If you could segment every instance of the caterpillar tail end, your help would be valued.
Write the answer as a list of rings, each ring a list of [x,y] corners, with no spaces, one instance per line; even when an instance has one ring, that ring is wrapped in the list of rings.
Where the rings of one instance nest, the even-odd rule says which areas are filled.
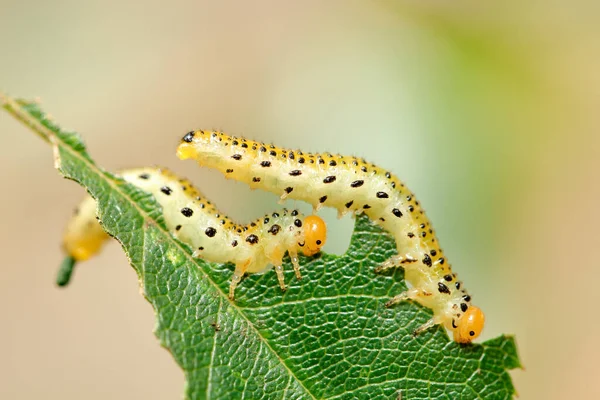
[[[63,260],[60,266],[56,279],[56,284],[60,287],[64,287],[68,285],[71,279],[73,273],[74,267],[77,261],[75,258],[69,255]]]

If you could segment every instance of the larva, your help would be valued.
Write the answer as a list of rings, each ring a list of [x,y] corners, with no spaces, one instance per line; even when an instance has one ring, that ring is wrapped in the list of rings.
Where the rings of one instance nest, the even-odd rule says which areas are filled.
[[[167,227],[175,237],[191,246],[194,251],[193,256],[202,258],[211,262],[221,263],[232,262],[236,265],[229,289],[229,297],[233,300],[236,287],[245,273],[259,273],[268,270],[269,266],[273,265],[282,291],[286,289],[282,265],[282,258],[288,251],[297,279],[301,278],[298,253],[301,249],[306,256],[317,254],[326,241],[326,226],[323,220],[315,215],[305,216],[296,210],[290,211],[286,209],[265,216],[247,225],[239,225],[234,223],[220,212],[195,189],[188,180],[180,179],[167,169],[149,168],[126,170],[120,174],[122,178],[140,189],[153,195],[162,208]],[[95,201],[89,195],[80,205],[76,214],[68,224],[64,237],[63,246],[66,252],[76,261],[85,260],[97,253],[108,237],[97,222]]]
[[[259,188],[281,195],[281,199],[291,198],[305,201],[313,205],[315,211],[324,206],[336,208],[340,217],[347,213],[363,213],[394,236],[398,253],[378,267],[376,272],[400,266],[405,269],[405,278],[412,288],[390,299],[386,306],[411,299],[433,310],[433,318],[416,330],[415,335],[437,324],[442,324],[451,331],[456,342],[469,343],[480,335],[484,325],[484,314],[478,307],[471,305],[471,298],[445,258],[429,221],[419,203],[405,185],[389,172],[359,158],[341,155],[304,153],[298,150],[284,149],[247,139],[229,136],[221,132],[199,130],[187,133],[182,139],[176,152],[180,159],[194,159],[202,166],[212,167],[222,172],[227,178],[245,182],[253,188]]]

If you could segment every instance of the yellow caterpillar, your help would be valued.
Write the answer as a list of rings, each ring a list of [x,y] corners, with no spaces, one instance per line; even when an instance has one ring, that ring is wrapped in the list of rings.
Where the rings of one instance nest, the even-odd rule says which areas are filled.
[[[193,255],[211,262],[223,263],[232,261],[236,266],[229,288],[229,297],[233,300],[236,287],[245,273],[255,273],[264,272],[273,264],[282,291],[286,289],[281,260],[287,251],[290,255],[296,277],[301,278],[299,267],[298,252],[302,250],[306,256],[317,254],[326,241],[326,225],[320,217],[314,215],[305,216],[296,210],[275,212],[247,225],[238,225],[222,214],[193,187],[189,181],[179,178],[166,169],[150,168],[126,170],[120,174],[122,178],[140,189],[153,195],[162,208],[167,227],[175,237],[191,246],[194,250]],[[96,254],[108,237],[96,220],[96,203],[89,195],[78,208],[76,214],[68,224],[64,237],[63,247],[73,261],[83,261]]]
[[[394,236],[398,253],[378,267],[376,272],[400,266],[405,269],[405,277],[411,288],[391,299],[386,306],[410,299],[416,301],[432,310],[434,314],[432,319],[417,329],[415,333],[419,333],[437,324],[442,324],[453,333],[454,340],[461,343],[468,343],[479,336],[484,326],[484,314],[478,307],[471,305],[471,298],[453,272],[439,245],[431,225],[419,203],[405,185],[389,172],[359,158],[341,155],[304,153],[298,150],[285,149],[246,139],[229,136],[221,132],[197,130],[187,133],[182,139],[177,151],[179,159],[195,159],[200,165],[217,169],[228,178],[244,182],[255,188],[259,188],[281,195],[281,199],[290,198],[306,201],[316,210],[324,206],[336,207],[339,216],[349,213],[363,213]]]

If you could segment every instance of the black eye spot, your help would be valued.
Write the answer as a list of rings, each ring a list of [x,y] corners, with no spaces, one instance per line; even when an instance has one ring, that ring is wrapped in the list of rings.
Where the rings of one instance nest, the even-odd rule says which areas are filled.
[[[335,160],[331,160],[329,163],[330,166],[336,166],[337,164]]]
[[[324,178],[323,182],[327,184],[330,183],[334,182],[336,180],[336,176],[326,176],[328,177]]]
[[[233,158],[235,160],[240,160],[242,159],[242,155],[240,154],[235,154],[230,157]]]
[[[262,152],[266,152],[266,148],[263,146],[261,146],[259,150]]]
[[[362,180],[357,180],[353,182],[352,182],[350,186],[354,188],[361,187],[364,183],[364,181]]]
[[[431,256],[435,256],[437,255],[437,251],[435,250],[431,250],[430,252]]]
[[[272,156],[276,156],[278,154],[274,151],[272,150],[268,153]]]
[[[301,227],[302,225],[302,221],[300,219],[296,219],[294,222],[294,225],[297,227]]]
[[[238,244],[237,240],[233,240],[231,244],[233,246],[231,247],[236,247]]]
[[[475,336],[475,332],[474,331],[470,331],[469,334],[471,336]]]
[[[233,171],[233,169],[228,169],[227,168],[226,173],[232,173]]]
[[[347,208],[349,208],[353,205],[353,201],[351,201],[345,204],[346,209]]]
[[[261,178],[257,177],[253,177],[252,180],[254,182],[260,182],[261,180]]]
[[[409,205],[408,208],[409,212],[413,212],[414,211],[414,207],[411,205]]]
[[[399,218],[403,216],[402,212],[399,209],[395,208],[392,211],[392,212],[395,216]]]
[[[471,297],[469,295],[465,295],[462,297],[464,301],[469,302],[471,301]]]
[[[178,231],[183,227],[180,225],[178,225],[175,227],[176,231]]]
[[[150,175],[147,173],[142,173],[144,174],[140,174],[139,177],[141,179],[142,179],[146,180],[150,178]]]
[[[379,191],[381,192],[377,192],[376,196],[378,197],[376,198],[387,198],[390,196],[387,193],[383,192]]]
[[[289,172],[289,175],[292,176],[298,176],[302,174],[302,171],[298,170],[293,170]]]
[[[363,206],[363,209],[369,209],[372,207],[370,205],[366,204]]]
[[[251,243],[249,244],[254,244],[258,243],[259,240],[257,236],[253,234],[251,234],[246,238],[246,242]]]
[[[366,173],[367,172],[367,168],[364,166],[362,166],[361,169],[362,172]]]
[[[263,222],[265,223],[263,224],[266,224],[271,220],[267,217],[265,217]]]
[[[185,135],[184,136],[182,140],[185,142],[190,143],[192,142],[195,134],[192,130]]]
[[[320,203],[324,203],[327,199],[327,198],[326,194],[325,196],[320,197],[319,201]]]
[[[414,237],[414,233],[410,232],[406,235],[410,238],[413,238]]]
[[[389,179],[390,177],[391,179],[391,175],[390,172],[386,172],[385,175],[385,177]]]
[[[285,190],[285,192],[289,194],[290,193],[294,190],[293,189],[292,187],[287,187]]]
[[[274,212],[272,215],[273,218],[278,218],[280,215],[278,213]]]
[[[291,213],[292,216],[297,216],[298,214],[298,210],[293,210]]]
[[[318,158],[318,163],[321,164],[325,164],[325,162],[322,158]]]
[[[259,164],[263,167],[269,167],[271,166],[271,162],[269,161],[263,161]]]
[[[205,231],[206,236],[210,237],[214,237],[215,236],[217,232],[215,228],[211,227],[208,227]]]
[[[304,157],[300,157],[298,160],[298,164],[299,163],[303,164],[305,162],[305,158]]]
[[[187,207],[185,207],[181,209],[181,213],[186,217],[191,217],[193,214],[193,210]]]
[[[170,195],[172,193],[172,189],[167,186],[163,186],[160,190],[162,190],[160,191],[166,195]]]
[[[460,306],[462,311],[465,312],[468,310],[468,305],[464,303],[460,303],[462,304]]]
[[[242,143],[241,146],[243,148],[248,148],[248,145],[246,143]]]
[[[238,145],[238,141],[237,140],[233,140],[232,143],[233,147],[234,146]]]
[[[279,225],[275,224],[267,231],[273,235],[277,235],[281,228]]]

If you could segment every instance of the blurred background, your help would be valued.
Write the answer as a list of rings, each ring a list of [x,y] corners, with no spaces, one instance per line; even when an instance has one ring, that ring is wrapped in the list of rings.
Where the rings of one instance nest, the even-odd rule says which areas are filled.
[[[600,398],[598,320],[600,260],[596,254],[600,221],[599,195],[600,3],[587,0],[478,2],[474,1],[211,1],[0,1],[0,89],[14,96],[42,98],[43,106],[62,126],[82,133],[96,162],[110,170],[155,164],[167,166],[196,182],[203,192],[232,217],[245,222],[277,207],[275,195],[250,191],[245,185],[225,180],[219,174],[176,159],[174,150],[182,134],[194,128],[218,129],[287,147],[360,155],[396,173],[415,192],[427,210],[447,254],[489,320],[482,339],[515,333],[526,370],[512,372],[521,399]],[[100,257],[80,266],[69,289],[57,289],[53,281],[62,256],[60,244],[63,227],[84,192],[75,183],[61,179],[53,167],[50,147],[4,112],[0,114],[1,199],[0,203],[2,262],[0,277],[0,399],[177,399],[183,392],[183,373],[151,333],[155,323],[151,307],[140,295],[136,276],[116,242],[108,246]],[[329,252],[344,253],[354,224],[348,217],[338,222],[332,209],[321,213],[330,224]]]

